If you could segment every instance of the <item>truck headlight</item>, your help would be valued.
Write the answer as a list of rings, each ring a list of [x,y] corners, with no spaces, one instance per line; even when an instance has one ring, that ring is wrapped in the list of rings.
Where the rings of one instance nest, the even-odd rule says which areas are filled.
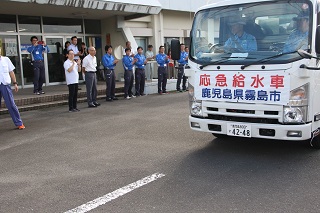
[[[195,101],[191,102],[190,110],[191,114],[191,115],[198,116],[202,116],[202,101]]]
[[[286,123],[303,123],[307,122],[308,113],[308,100],[309,88],[309,84],[306,84],[302,86],[295,89],[290,92],[290,98],[288,106],[284,106],[283,113],[283,121]]]
[[[307,107],[297,107],[285,106],[284,109],[284,122],[287,123],[302,123],[306,122],[307,112]]]
[[[189,83],[188,82],[189,96],[189,100],[190,114],[194,116],[202,117],[203,116],[202,109],[202,101],[198,100],[195,99],[194,94],[194,87]]]

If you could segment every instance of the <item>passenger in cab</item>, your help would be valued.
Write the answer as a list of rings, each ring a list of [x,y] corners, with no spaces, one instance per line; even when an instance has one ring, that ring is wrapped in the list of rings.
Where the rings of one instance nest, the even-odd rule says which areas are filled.
[[[230,26],[232,35],[229,39],[225,42],[224,49],[228,51],[229,48],[230,52],[234,52],[234,48],[235,49],[241,52],[248,52],[257,51],[257,44],[256,39],[253,35],[249,34],[244,31],[244,25],[246,25],[246,22],[240,17],[234,17],[229,20],[228,26],[229,25]]]
[[[297,29],[294,30],[289,36],[285,44],[283,49],[283,53],[288,53],[296,51],[299,49],[308,49],[308,42],[309,22],[309,11],[305,10],[305,11],[300,12],[298,16],[292,19],[297,22]]]

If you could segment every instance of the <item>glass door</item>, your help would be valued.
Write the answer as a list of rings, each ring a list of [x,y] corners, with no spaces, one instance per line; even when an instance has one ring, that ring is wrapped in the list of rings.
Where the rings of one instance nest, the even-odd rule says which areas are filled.
[[[47,54],[47,61],[48,73],[49,83],[65,82],[65,75],[63,65],[64,61],[63,54],[64,37],[46,37],[45,39],[46,43],[50,50]]]

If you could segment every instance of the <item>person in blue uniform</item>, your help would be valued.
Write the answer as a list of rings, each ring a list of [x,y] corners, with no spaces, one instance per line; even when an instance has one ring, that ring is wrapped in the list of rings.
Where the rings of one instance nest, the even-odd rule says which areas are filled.
[[[158,94],[162,95],[167,93],[166,89],[167,79],[168,75],[166,67],[169,62],[169,57],[163,52],[165,51],[165,47],[164,46],[160,46],[159,48],[159,52],[156,56],[156,60],[158,65]]]
[[[6,57],[2,56],[1,51],[2,53],[2,48],[0,48],[0,107],[1,105],[1,100],[3,96],[4,101],[14,123],[17,127],[17,128],[21,130],[26,128],[25,127],[21,119],[19,111],[14,101],[14,98],[12,92],[11,85],[11,81],[13,81],[15,92],[18,92],[18,85],[14,72],[15,67],[14,66],[8,57]]]
[[[106,45],[105,48],[106,54],[103,56],[102,61],[103,65],[105,68],[106,85],[107,89],[106,94],[106,101],[110,101],[117,100],[119,99],[115,97],[115,80],[116,78],[114,69],[116,65],[118,62],[118,60],[113,57],[112,52],[112,46],[110,45]]]
[[[146,77],[145,72],[145,66],[147,62],[145,55],[143,55],[143,49],[141,46],[137,48],[137,52],[139,52],[133,57],[136,59],[135,66],[136,64],[135,77],[135,82],[136,96],[144,96],[145,78]]]
[[[131,50],[130,48],[126,48],[125,51],[126,55],[124,56],[122,60],[124,68],[124,80],[125,78],[124,87],[124,98],[129,100],[130,99],[134,97],[135,97],[132,92],[133,83],[134,79],[133,74],[133,69],[134,63],[138,60],[133,58],[131,55]]]
[[[293,52],[299,49],[304,49],[304,50],[308,49],[308,42],[309,22],[309,11],[301,11],[297,17],[293,18],[293,20],[297,22],[297,29],[296,29],[291,33],[286,41],[283,49],[283,53],[286,53]]]
[[[185,75],[184,74],[184,70],[185,66],[188,62],[188,54],[185,50],[185,45],[182,43],[180,46],[181,50],[180,55],[180,59],[178,61],[178,76],[176,88],[178,92],[182,92],[181,87],[180,89],[181,82],[182,80],[182,88],[185,92],[186,88],[186,83],[187,79]]]
[[[45,93],[42,88],[43,84],[45,81],[45,71],[43,53],[46,52],[48,53],[50,51],[48,47],[44,41],[40,43],[38,43],[38,39],[36,36],[32,36],[30,40],[32,42],[32,46],[28,47],[27,50],[31,54],[33,66],[34,76],[34,82],[33,80],[34,85],[34,89],[33,91],[35,95],[45,94]]]
[[[248,52],[257,51],[257,44],[256,39],[253,35],[249,34],[244,31],[244,25],[246,25],[245,19],[244,21],[243,18],[232,17],[228,24],[230,26],[232,35],[231,35],[229,39],[225,42],[224,49],[226,51],[230,50],[232,53],[235,48],[238,51],[244,52]]]

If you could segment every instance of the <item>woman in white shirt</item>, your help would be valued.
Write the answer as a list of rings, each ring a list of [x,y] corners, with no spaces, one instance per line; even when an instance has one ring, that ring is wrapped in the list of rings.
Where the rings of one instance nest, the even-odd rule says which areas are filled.
[[[65,74],[66,76],[66,81],[69,88],[69,112],[76,112],[81,110],[77,109],[77,102],[78,86],[78,82],[79,76],[78,72],[82,71],[81,70],[81,60],[78,60],[76,63],[74,60],[74,54],[73,50],[68,50],[67,56],[68,58],[64,63]]]

